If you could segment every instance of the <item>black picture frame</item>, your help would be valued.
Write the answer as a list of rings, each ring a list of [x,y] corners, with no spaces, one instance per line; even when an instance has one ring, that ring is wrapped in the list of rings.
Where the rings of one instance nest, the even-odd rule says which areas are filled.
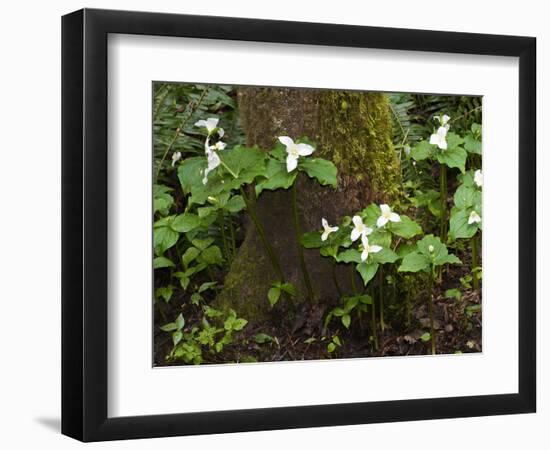
[[[524,37],[401,29],[233,18],[84,9],[62,17],[62,433],[83,441],[91,441],[341,425],[535,412],[536,406],[536,80],[536,38]],[[519,289],[518,293],[519,361],[519,392],[510,394],[289,407],[108,418],[107,339],[107,197],[107,38],[109,33],[200,38],[452,53],[519,57]]]

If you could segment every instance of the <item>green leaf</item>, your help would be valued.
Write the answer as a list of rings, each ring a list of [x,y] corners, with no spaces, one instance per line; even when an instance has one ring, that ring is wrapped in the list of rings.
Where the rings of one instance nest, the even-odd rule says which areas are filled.
[[[329,353],[331,353],[335,351],[336,347],[336,345],[332,342],[328,344],[327,349]]]
[[[401,220],[398,222],[389,222],[387,226],[389,226],[390,231],[395,234],[406,239],[409,239],[413,237],[422,233],[422,229],[415,221],[404,215],[400,215]]]
[[[423,271],[429,268],[430,264],[430,260],[424,255],[416,252],[408,253],[404,258],[398,270],[400,272],[414,272]]]
[[[370,280],[374,277],[378,269],[378,263],[370,263],[362,262],[356,266],[356,269],[362,277],[364,285],[366,286]]]
[[[172,336],[173,344],[174,346],[178,344],[182,339],[183,338],[183,334],[182,331],[178,330],[174,332]]]
[[[162,331],[169,332],[173,331],[178,330],[177,324],[173,322],[162,326],[160,328]]]
[[[465,140],[455,133],[451,132],[449,132],[446,137],[447,145],[448,145],[448,149],[453,149],[463,144]]]
[[[240,195],[236,195],[232,197],[231,197],[227,203],[225,204],[224,209],[231,213],[236,213],[242,210],[246,207],[243,197]]]
[[[257,176],[261,175],[265,172],[266,158],[265,152],[256,147],[250,148],[239,145],[229,150],[219,153],[219,155],[223,162],[238,176],[238,180],[233,180],[231,184],[231,188],[236,188],[244,184],[251,183]]]
[[[458,300],[459,300],[462,298],[462,294],[460,290],[455,288],[451,289],[447,289],[444,294],[446,298],[454,298]]]
[[[183,192],[187,194],[191,193],[192,190],[197,187],[202,188],[203,186],[202,179],[204,170],[207,166],[207,161],[205,157],[194,157],[190,158],[186,158],[178,167],[178,176]]]
[[[436,153],[436,159],[442,164],[444,164],[451,168],[458,168],[463,174],[465,171],[465,167],[467,156],[467,152],[463,148],[459,147],[454,147],[452,148],[448,148],[445,150],[441,150]]]
[[[232,329],[235,331],[239,331],[243,329],[247,324],[248,322],[247,320],[242,318],[237,318],[233,323]]]
[[[420,339],[424,342],[426,342],[430,340],[431,339],[431,335],[428,331],[420,336]]]
[[[268,294],[267,294],[269,302],[272,307],[277,303],[280,297],[281,292],[280,288],[277,287],[273,287],[268,290]]]
[[[175,321],[178,331],[179,330],[183,329],[183,328],[185,324],[185,320],[182,314],[179,314]]]
[[[479,211],[480,211],[481,207],[481,201],[482,199],[481,192],[472,185],[468,185],[464,183],[458,187],[454,195],[455,206],[460,209],[464,209],[472,207]]]
[[[189,247],[182,256],[182,261],[183,265],[187,268],[190,262],[191,262],[196,259],[196,258],[200,253],[201,252],[198,248],[194,247]]]
[[[306,173],[311,178],[317,179],[321,185],[328,185],[336,188],[337,184],[337,168],[332,162],[321,158],[309,158],[300,158],[298,168]]]
[[[349,249],[342,252],[337,255],[336,260],[339,262],[349,263],[353,262],[356,263],[360,263],[362,262],[361,257],[361,252],[355,249]]]
[[[203,299],[201,295],[197,292],[196,292],[192,294],[190,298],[192,304],[195,305],[199,305],[199,304]]]
[[[202,251],[202,253],[198,256],[197,260],[206,264],[211,265],[218,264],[216,265],[221,265],[224,261],[221,250],[218,246],[213,245]]]
[[[320,248],[326,244],[321,240],[321,233],[315,231],[313,232],[308,232],[301,235],[300,241],[301,245],[305,248]]]
[[[198,290],[199,293],[205,292],[207,290],[214,288],[217,284],[216,280],[211,282],[206,282],[201,284]]]
[[[153,208],[155,213],[159,211],[163,214],[167,214],[171,206],[173,205],[174,201],[173,197],[170,194],[164,193],[154,197]]]
[[[293,184],[297,174],[297,171],[287,172],[286,163],[270,159],[268,159],[264,178],[259,181],[256,186],[256,195],[258,195],[264,190],[288,189]]]
[[[454,263],[461,264],[460,260],[455,256],[449,254],[446,245],[442,243],[439,237],[430,234],[427,235],[421,240],[417,242],[417,246],[420,253],[428,259],[433,265],[437,266],[445,264]]]
[[[467,152],[480,155],[482,154],[482,143],[474,138],[472,135],[469,134],[465,136],[464,141],[464,147]]]
[[[283,291],[294,297],[295,295],[296,297],[296,289],[294,285],[290,283],[287,282],[280,285],[279,288]]]
[[[154,228],[154,247],[156,255],[160,256],[168,249],[175,245],[177,241],[179,236],[178,232],[175,231],[168,227],[165,226],[157,228]]]
[[[346,314],[347,315],[343,315],[341,319],[343,325],[348,329],[349,329],[351,323],[351,319],[350,315]]]
[[[466,210],[459,209],[453,208],[451,212],[449,233],[449,237],[453,240],[460,239],[468,239],[474,236],[478,229],[478,223],[468,224],[469,214]]]
[[[171,224],[171,228],[175,231],[182,233],[186,233],[200,226],[201,222],[200,217],[192,213],[182,213],[184,214],[177,215],[174,219]]]
[[[372,258],[373,261],[377,263],[382,264],[393,263],[399,259],[399,257],[395,252],[390,249],[386,248],[382,248],[379,252],[371,254]]]
[[[254,336],[255,343],[261,344],[268,343],[272,341],[272,337],[264,333],[259,333]]]
[[[160,287],[156,289],[156,298],[161,297],[163,298],[165,302],[169,302],[172,296],[173,292],[173,286],[171,285],[167,285],[169,286]]]
[[[162,268],[175,267],[175,265],[170,259],[161,256],[159,257],[154,258],[153,263],[153,268],[156,269]]]
[[[413,146],[410,153],[411,157],[417,161],[421,161],[428,158],[432,156],[432,147],[426,139]]]
[[[214,242],[214,238],[208,238],[204,239],[194,239],[190,242],[200,250],[204,250],[208,247]]]

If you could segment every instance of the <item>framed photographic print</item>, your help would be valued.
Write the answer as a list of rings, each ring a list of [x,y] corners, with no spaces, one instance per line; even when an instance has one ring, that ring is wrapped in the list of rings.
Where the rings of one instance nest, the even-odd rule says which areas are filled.
[[[62,433],[84,441],[108,440],[535,412],[536,399],[535,322],[536,203],[535,196],[535,38],[523,37],[86,9],[62,17],[63,292],[62,305]]]

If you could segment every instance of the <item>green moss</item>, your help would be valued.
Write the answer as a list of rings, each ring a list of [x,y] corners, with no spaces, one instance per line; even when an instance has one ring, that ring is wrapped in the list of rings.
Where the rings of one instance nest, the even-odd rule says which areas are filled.
[[[240,317],[248,319],[253,318],[257,320],[265,319],[269,305],[267,297],[267,292],[270,286],[277,278],[267,257],[255,235],[250,235],[248,241],[244,243],[239,250],[238,256],[234,261],[230,271],[224,281],[224,287],[217,297],[215,303],[217,308],[227,311],[231,308],[235,309]]]
[[[326,91],[321,95],[319,125],[316,138],[321,147],[321,156],[329,158],[339,167],[339,175],[361,182],[367,180],[370,192],[376,193],[378,198],[383,197],[386,202],[396,198],[399,192],[400,174],[398,163],[391,139],[392,124],[390,114],[388,95],[380,93],[369,93],[338,91]]]

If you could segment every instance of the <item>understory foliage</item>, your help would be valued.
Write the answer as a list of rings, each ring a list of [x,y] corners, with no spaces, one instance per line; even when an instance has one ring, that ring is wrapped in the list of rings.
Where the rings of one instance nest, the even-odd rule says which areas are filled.
[[[316,143],[303,136],[279,136],[272,148],[247,147],[239,121],[235,87],[163,83],[155,83],[153,104],[154,158],[153,164],[155,364],[191,364],[382,355],[480,351],[480,308],[482,204],[481,139],[481,98],[400,94],[389,94],[394,122],[393,141],[402,172],[401,192],[394,204],[369,204],[332,224],[320,216],[318,230],[302,230],[297,200],[298,179],[305,176],[328,189],[336,189],[338,170],[333,161],[316,156]],[[272,323],[255,323],[254,317],[242,317],[233,309],[216,308],[215,299],[243,239],[245,226],[253,226],[276,275],[262,300],[272,306]],[[286,280],[277,255],[267,238],[256,212],[256,203],[264,191],[291,190],[293,220],[298,246],[296,266],[300,267],[302,290]],[[348,270],[352,289],[346,293],[334,276],[338,298],[321,308],[314,300],[313,285],[304,256],[304,249],[313,249],[333,265],[334,271]],[[295,323],[301,320],[309,325],[297,334]],[[455,317],[444,325],[440,315]]]

